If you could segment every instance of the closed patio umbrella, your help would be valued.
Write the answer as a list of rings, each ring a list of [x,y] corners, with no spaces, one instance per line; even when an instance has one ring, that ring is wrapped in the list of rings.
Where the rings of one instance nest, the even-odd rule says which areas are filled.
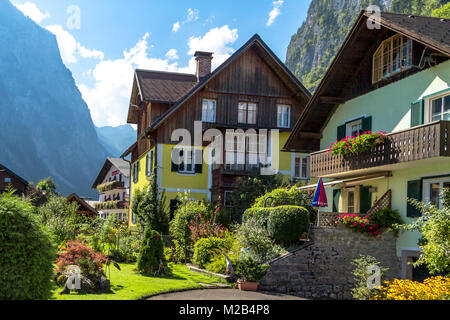
[[[328,207],[328,203],[325,189],[322,178],[320,178],[317,186],[315,194],[313,199],[312,206],[320,208],[321,207]],[[317,216],[317,225],[320,226],[320,209]]]

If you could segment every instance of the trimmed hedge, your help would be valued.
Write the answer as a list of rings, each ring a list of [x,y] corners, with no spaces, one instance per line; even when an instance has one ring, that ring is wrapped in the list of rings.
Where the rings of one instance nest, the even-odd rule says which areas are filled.
[[[250,219],[252,217],[257,218],[259,222],[261,218],[265,225],[269,217],[274,208],[264,208],[254,207],[256,208],[251,208],[246,210],[243,215],[243,221],[244,223]]]
[[[282,206],[273,208],[271,213],[267,221],[267,230],[271,238],[280,243],[288,244],[299,240],[304,233],[308,231],[309,227],[309,211],[303,207],[295,206]]]
[[[272,191],[256,199],[252,207],[253,208],[264,208],[266,204],[269,207],[275,207],[285,205],[297,205],[303,202],[303,201],[308,202],[305,193],[301,191],[296,187],[290,188],[279,188]]]
[[[42,300],[50,298],[51,294],[53,273],[53,264],[56,258],[56,253],[50,239],[49,235],[43,231],[41,227],[33,216],[34,210],[33,206],[29,203],[8,193],[0,196],[0,300]]]

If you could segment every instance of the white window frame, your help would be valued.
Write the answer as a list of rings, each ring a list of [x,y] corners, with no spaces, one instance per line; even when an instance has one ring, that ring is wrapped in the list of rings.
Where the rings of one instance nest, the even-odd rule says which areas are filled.
[[[301,155],[295,155],[294,164],[294,178],[297,180],[309,180],[310,178],[309,172],[310,170],[310,158],[309,156]],[[306,176],[302,176],[303,168],[303,161],[306,160]],[[299,175],[297,175],[297,160],[301,160],[300,161]]]
[[[291,118],[291,107],[290,105],[278,104],[277,107],[277,124],[278,128],[290,128]],[[287,124],[283,122],[285,119],[284,112],[282,112],[286,110],[287,112]]]
[[[445,97],[450,96],[450,90],[440,94],[435,94],[437,95],[427,98],[426,97],[425,109],[424,114],[425,112],[424,119],[424,123],[429,123],[433,122],[432,117],[432,104],[434,100],[440,99],[444,100]],[[443,120],[446,113],[441,113],[441,120]],[[444,106],[444,102],[443,100],[442,109]],[[434,121],[438,121],[440,120],[436,120]]]
[[[428,203],[430,203],[431,197],[430,192],[430,188],[432,184],[440,183],[440,192],[442,192],[444,184],[445,183],[450,183],[450,176],[445,176],[447,177],[423,179],[423,192],[422,196],[423,198],[423,202]],[[440,201],[439,204],[439,208],[442,209],[442,201]]]
[[[253,125],[257,123],[257,116],[258,104],[253,102],[239,102],[238,107],[238,123],[241,124],[253,124]],[[251,112],[253,113],[254,117],[254,121],[250,122],[249,120],[249,116]],[[250,110],[250,106],[254,107],[254,110]]]
[[[180,160],[183,159],[183,160],[178,166],[178,173],[181,174],[188,174],[190,175],[195,174],[195,163],[196,165],[195,159],[195,155],[196,153],[194,148],[190,147],[187,147],[183,148],[179,148],[177,149],[179,153],[178,153],[179,155],[182,150],[183,154],[182,158],[180,155]],[[188,163],[189,159],[189,154],[191,154],[191,170],[186,170],[187,166],[186,163]],[[183,165],[183,170],[181,170],[181,169]]]
[[[216,122],[216,117],[217,101],[213,99],[203,99],[202,102],[202,120],[203,122],[214,123]]]
[[[353,132],[352,127],[355,126],[361,126],[361,131],[363,127],[363,119],[361,118],[356,120],[355,120],[351,122],[346,123],[346,135],[347,137],[351,137],[353,136]]]

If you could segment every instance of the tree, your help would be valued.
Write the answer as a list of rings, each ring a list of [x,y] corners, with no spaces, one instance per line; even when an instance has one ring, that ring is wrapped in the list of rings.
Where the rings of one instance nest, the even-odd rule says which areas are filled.
[[[440,7],[440,8],[434,10],[432,14],[433,17],[436,17],[450,19],[450,2],[448,2]]]
[[[56,196],[60,194],[56,191],[56,185],[52,178],[50,177],[47,178],[42,180],[37,183],[36,189],[37,189],[42,192],[45,196],[49,197],[52,196]]]
[[[136,216],[139,224],[144,231],[147,228],[157,231],[162,234],[168,234],[169,228],[169,216],[164,208],[165,198],[164,192],[160,191],[157,182],[157,169],[156,165],[150,178],[150,182],[148,186],[142,190],[136,190],[132,207],[132,211]]]
[[[400,229],[407,230],[416,230],[422,233],[424,240],[419,244],[423,252],[416,264],[417,265],[426,264],[431,274],[441,274],[450,275],[450,213],[449,198],[450,190],[446,188],[442,194],[443,209],[440,209],[434,205],[419,202],[413,199],[409,200],[414,206],[420,209],[423,213],[422,217],[418,218],[417,221],[409,225],[400,226]]]

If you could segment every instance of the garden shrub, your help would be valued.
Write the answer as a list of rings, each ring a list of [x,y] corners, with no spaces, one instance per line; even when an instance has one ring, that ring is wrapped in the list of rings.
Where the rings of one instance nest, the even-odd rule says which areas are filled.
[[[188,251],[190,250],[193,243],[191,237],[191,231],[189,227],[190,223],[199,216],[199,214],[206,218],[214,216],[210,207],[203,202],[199,201],[191,201],[188,194],[185,194],[180,200],[180,204],[178,208],[175,212],[173,220],[170,223],[170,234],[174,240],[178,240],[183,247]]]
[[[144,234],[144,238],[138,256],[137,267],[140,272],[148,276],[165,275],[171,271],[168,268],[167,262],[165,258],[163,241],[161,235],[156,231],[150,229],[146,229]]]
[[[264,226],[265,225],[266,225],[268,219],[273,210],[273,208],[267,208],[253,207],[255,208],[250,208],[245,211],[243,215],[243,222],[244,222],[248,221],[251,217],[255,217],[259,220],[260,218]]]
[[[250,217],[237,228],[237,234],[240,245],[245,248],[248,248],[249,254],[253,259],[260,263],[264,263],[277,257],[286,252],[271,239],[267,230],[264,224],[265,218],[260,216]]]
[[[387,281],[383,287],[379,291],[373,299],[374,300],[450,300],[450,278],[439,276],[425,279],[423,283],[407,280],[402,280],[396,279],[389,282]]]
[[[280,206],[275,208],[274,208],[267,221],[267,230],[271,238],[280,243],[287,244],[297,241],[301,238],[304,233],[308,232],[309,226],[309,212],[305,208],[296,206]]]
[[[236,274],[240,280],[246,281],[255,282],[262,280],[267,272],[270,266],[266,264],[259,263],[249,256],[244,256],[240,258],[236,268]]]
[[[194,248],[193,262],[201,268],[205,268],[206,265],[211,262],[212,258],[219,253],[224,250],[226,250],[226,246],[227,242],[223,239],[215,237],[210,238],[204,238],[200,239],[195,243]]]
[[[53,272],[53,262],[56,257],[56,253],[52,244],[49,236],[40,226],[33,215],[34,209],[30,203],[12,195],[12,190],[0,196],[0,300],[41,300],[48,299],[51,295]]]
[[[205,217],[200,213],[196,218],[192,220],[188,226],[190,230],[191,236],[193,243],[197,242],[198,239],[203,238],[209,238],[213,237],[224,238],[225,236],[226,228],[216,222],[217,215],[219,211],[219,208],[217,208],[214,213],[214,215],[211,220],[211,218]]]
[[[380,262],[377,261],[375,257],[369,256],[360,255],[360,258],[356,259],[352,261],[352,265],[355,266],[353,273],[355,277],[355,286],[352,290],[352,294],[354,299],[359,300],[369,300],[373,298],[377,292],[377,287],[369,288],[368,284],[369,280],[369,277],[373,275],[373,273],[370,269],[371,266],[376,266],[380,268],[380,284],[388,269],[380,267]]]
[[[137,233],[134,234],[130,232],[121,232],[119,235],[119,245],[117,249],[112,250],[112,254],[117,262],[125,262],[129,263],[136,262],[138,255],[141,243]]]
[[[222,251],[218,252],[212,257],[211,262],[206,265],[205,269],[208,271],[221,274],[225,274],[227,267],[227,262],[224,254],[226,254],[231,261],[234,268],[236,268],[237,263],[238,259],[241,249],[239,242],[235,233],[227,232],[225,238],[224,248]]]
[[[260,197],[256,199],[252,207],[250,208],[255,208],[274,207],[286,205],[300,205],[298,204],[306,205],[312,202],[311,196],[304,192],[299,190],[295,186],[290,188],[279,188],[267,193]]]
[[[78,240],[68,242],[65,247],[61,248],[61,250],[56,261],[57,269],[57,273],[62,273],[68,266],[72,265],[76,265],[80,267],[81,273],[87,277],[94,277],[98,278],[104,275],[103,264],[106,263],[106,256],[102,253],[96,252],[90,247],[86,244]]]
[[[379,225],[380,228],[389,229],[398,224],[402,224],[403,223],[399,213],[397,210],[393,210],[389,208],[385,208],[377,212],[370,216],[370,220],[375,224]]]
[[[167,261],[170,262],[178,264],[187,262],[186,255],[184,248],[179,244],[181,243],[177,240],[173,240],[173,246],[164,248],[164,253]]]

